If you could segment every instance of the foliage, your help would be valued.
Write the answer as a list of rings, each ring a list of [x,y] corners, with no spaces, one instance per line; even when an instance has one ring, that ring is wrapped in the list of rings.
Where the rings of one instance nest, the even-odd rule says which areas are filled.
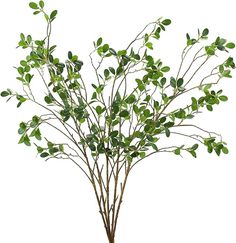
[[[180,65],[176,76],[168,76],[171,68],[152,54],[156,44],[167,27],[172,21],[168,19],[159,19],[147,25],[125,49],[115,50],[100,37],[94,44],[94,49],[90,55],[91,64],[95,72],[96,83],[91,83],[93,92],[89,93],[88,84],[83,78],[82,71],[83,63],[76,54],[69,50],[67,58],[63,63],[55,54],[56,45],[52,45],[50,40],[52,27],[52,23],[57,16],[57,10],[47,13],[44,9],[44,1],[38,3],[31,2],[29,5],[35,15],[42,14],[47,22],[47,36],[40,40],[36,40],[30,35],[20,34],[19,47],[28,50],[26,58],[22,60],[17,68],[17,79],[22,83],[23,92],[17,92],[7,89],[1,93],[1,97],[6,97],[8,102],[12,97],[16,99],[18,108],[24,103],[29,102],[42,108],[42,113],[33,115],[31,120],[20,123],[18,132],[20,136],[19,142],[28,146],[35,145],[39,155],[47,160],[52,159],[68,159],[75,163],[83,172],[92,184],[109,241],[114,243],[117,221],[128,176],[135,165],[152,154],[163,152],[170,152],[180,157],[185,151],[196,158],[199,145],[204,145],[209,153],[215,152],[217,155],[229,153],[226,144],[217,133],[207,131],[193,123],[194,118],[203,111],[212,111],[219,104],[228,100],[221,90],[212,89],[224,78],[231,78],[231,72],[235,67],[233,58],[229,56],[224,62],[217,65],[201,79],[197,76],[206,64],[222,52],[228,53],[236,45],[218,36],[214,42],[206,45],[200,44],[208,38],[209,30],[198,31],[196,38],[186,34],[186,46],[182,52]],[[62,137],[62,142],[51,142],[46,133],[42,135],[43,125],[58,132]],[[38,82],[35,73],[42,81],[46,90],[33,90],[33,82]],[[174,136],[181,136],[185,138],[186,144],[175,144]],[[190,97],[186,96],[185,105],[179,106],[178,98],[190,93]],[[169,146],[161,146],[162,139],[167,139]],[[188,127],[197,132],[191,134],[185,132]],[[191,61],[186,67],[186,59],[192,55]],[[97,64],[93,59],[96,55],[100,58]],[[38,92],[45,95],[39,98],[35,97]],[[104,66],[104,60],[114,65]]]

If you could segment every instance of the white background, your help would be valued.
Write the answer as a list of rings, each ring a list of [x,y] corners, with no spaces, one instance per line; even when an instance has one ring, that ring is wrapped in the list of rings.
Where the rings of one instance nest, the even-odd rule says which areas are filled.
[[[220,132],[229,145],[230,154],[219,158],[215,155],[210,155],[203,149],[196,160],[187,155],[183,159],[169,154],[154,156],[137,166],[129,181],[121,214],[117,234],[116,243],[147,242],[170,243],[236,243],[236,204],[235,123],[236,83],[234,78],[225,80],[222,86],[229,97],[229,101],[217,107],[213,113],[202,115],[198,122],[208,129]],[[107,241],[92,190],[83,176],[74,165],[64,161],[51,161],[46,163],[35,156],[35,149],[16,144],[19,138],[17,132],[19,122],[35,113],[31,106],[16,110],[14,100],[6,105],[2,99],[0,105],[1,116],[0,123],[1,132],[0,145],[0,243],[74,243],[78,242],[93,243],[103,243]],[[53,40],[58,44],[60,56],[65,55],[69,49],[80,54],[80,58],[85,60],[85,65],[89,65],[87,54],[93,49],[92,42],[101,36],[114,47],[122,49],[137,33],[145,24],[161,16],[171,18],[173,23],[162,37],[160,48],[156,53],[174,70],[178,68],[180,54],[185,42],[185,32],[195,33],[198,28],[209,27],[213,38],[220,35],[236,42],[236,19],[234,1],[227,0],[221,1],[182,1],[160,1],[156,0],[134,1],[127,0],[111,1],[106,0],[94,1],[62,0],[48,2],[49,9],[59,9],[59,15],[54,25]],[[24,56],[23,52],[15,49],[20,32],[31,33],[39,39],[46,27],[42,18],[32,16],[32,11],[27,7],[28,1],[11,0],[1,3],[0,14],[0,66],[1,70],[0,83],[0,90],[10,87],[14,89],[19,87],[15,78],[16,73],[13,68]]]

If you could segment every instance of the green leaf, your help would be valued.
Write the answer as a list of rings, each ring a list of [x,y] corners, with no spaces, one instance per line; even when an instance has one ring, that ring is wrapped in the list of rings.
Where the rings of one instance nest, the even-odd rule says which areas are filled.
[[[20,144],[24,143],[24,139],[25,135],[23,135],[22,137],[21,135],[20,141],[19,139],[18,144]]]
[[[24,140],[24,144],[27,146],[31,146],[30,140],[28,136],[26,135]]]
[[[191,39],[190,35],[187,33],[186,32],[186,37],[188,41]]]
[[[117,55],[116,51],[112,48],[109,48],[109,52],[113,55],[116,56]]]
[[[2,97],[6,97],[10,95],[11,94],[7,91],[2,91],[1,94]]]
[[[50,149],[49,148],[49,153],[52,155],[58,152],[59,150],[59,149],[54,147]]]
[[[191,148],[193,150],[197,150],[199,146],[198,144],[194,144]]]
[[[158,151],[158,146],[157,148],[156,144],[152,143],[151,145],[154,150],[157,151]]]
[[[129,112],[126,110],[124,110],[120,112],[119,115],[120,117],[124,117],[124,118],[129,116]]]
[[[208,47],[205,47],[206,52],[209,56],[214,55],[215,55],[215,49],[212,47],[206,46]]]
[[[44,16],[47,22],[48,20],[49,22],[49,16],[46,14],[44,14]]]
[[[37,4],[34,2],[30,2],[29,4],[30,8],[34,9],[38,9],[39,8]]]
[[[226,44],[226,48],[233,49],[235,48],[235,44],[231,42],[230,42]]]
[[[17,105],[17,107],[18,109],[21,105],[23,103],[28,100],[26,99],[28,98],[26,98],[21,95],[17,95],[16,97],[19,102]]]
[[[21,122],[19,126],[21,128],[18,129],[18,133],[21,134],[25,133],[25,132],[27,128],[27,126],[25,122]]]
[[[115,75],[115,69],[113,67],[109,67],[109,71],[114,75]]]
[[[160,109],[160,105],[158,101],[154,101],[154,107],[158,112]]]
[[[37,151],[38,153],[42,153],[44,150],[42,147],[38,146],[37,147]]]
[[[189,113],[186,117],[186,119],[190,119],[194,118],[194,115],[190,114]]]
[[[41,140],[42,139],[40,130],[38,129],[37,129],[34,134],[34,135],[37,140]]]
[[[170,130],[167,128],[165,128],[165,131],[166,137],[170,137]]]
[[[101,45],[103,40],[101,36],[100,39],[99,37],[96,44],[98,45],[96,46],[100,46]]]
[[[224,72],[223,70],[222,76],[227,78],[231,78],[232,77],[230,73],[232,72],[229,70],[225,70]]]
[[[213,111],[213,109],[212,105],[207,105],[206,107],[208,111]]]
[[[49,153],[45,152],[40,155],[41,158],[45,158],[49,156]]]
[[[197,157],[196,152],[193,150],[188,150],[188,151],[195,159]]]
[[[182,109],[178,109],[180,110],[176,112],[175,115],[176,118],[183,119],[185,118],[186,114],[185,110],[181,108]]]
[[[123,56],[127,54],[127,51],[125,50],[122,50],[118,51],[117,55],[119,56]]]
[[[228,97],[223,95],[218,97],[220,98],[219,99],[222,101],[224,101],[224,102],[228,100]]]
[[[219,68],[219,72],[222,74],[224,71],[224,65],[220,65]]]
[[[50,96],[46,96],[44,99],[47,104],[51,104],[53,101]]]
[[[139,109],[137,105],[133,105],[133,109],[136,115],[137,114],[139,113]]]
[[[20,124],[20,128],[24,130],[26,130],[27,126],[25,122],[21,122]]]
[[[131,104],[135,102],[136,100],[136,98],[134,94],[132,94],[124,101],[128,104]]]
[[[150,125],[145,125],[144,130],[147,134],[152,128]],[[145,121],[147,117],[144,117],[144,119]]]
[[[119,66],[116,70],[116,74],[117,76],[121,74],[124,70],[122,67],[123,66]]]
[[[225,50],[225,47],[222,45],[218,45],[217,48],[218,50],[223,51]]]
[[[26,98],[22,96],[18,96],[17,98],[20,102],[24,103],[23,102],[27,101],[27,98]]]
[[[33,76],[28,73],[27,73],[25,77],[26,82],[30,83],[30,81],[31,81]]]
[[[230,57],[225,61],[225,65],[224,63],[225,67],[230,67],[234,69],[235,67],[234,59],[231,57]]]
[[[140,55],[139,54],[135,54],[133,57],[135,58],[133,59],[140,60]]]
[[[22,102],[20,102],[17,104],[17,108],[19,108],[22,104]]]
[[[27,38],[27,42],[30,44],[32,42],[32,38],[31,35],[28,35]]]
[[[150,42],[148,42],[145,44],[146,46],[147,47],[152,50],[153,50],[153,44]]]
[[[166,83],[166,78],[164,76],[160,81],[160,82],[162,86],[163,87]]]
[[[229,152],[228,148],[226,147],[224,147],[221,149],[224,154],[228,154]]]
[[[204,37],[208,35],[209,34],[209,30],[206,28],[205,28],[202,33],[203,38]]]
[[[42,11],[34,11],[33,14],[36,15],[40,13]]]
[[[25,40],[25,36],[22,32],[20,35],[21,40],[24,41]]]
[[[138,157],[139,156],[139,152],[136,151],[132,153],[131,156],[133,158]]]
[[[108,135],[111,137],[117,137],[118,133],[118,131],[113,131]]]
[[[96,108],[96,111],[98,115],[101,115],[105,110],[105,108],[102,108],[102,107],[98,105]]]
[[[166,19],[161,22],[161,23],[166,26],[170,25],[171,24],[171,20],[170,19]]]
[[[145,158],[146,154],[145,152],[139,152],[140,159],[141,157],[142,159]]]
[[[149,102],[151,98],[150,94],[149,96],[148,94],[145,99],[143,101]]]
[[[56,16],[58,12],[59,11],[55,10],[51,12],[53,13],[50,14],[50,19],[53,20]]]
[[[215,45],[218,45],[216,46],[221,45],[222,46],[226,44],[227,40],[223,38],[217,37],[216,42],[215,40]]]
[[[145,109],[143,112],[143,114],[147,119],[151,114],[151,113],[149,109]]]
[[[104,53],[108,51],[109,49],[109,45],[108,44],[104,44],[102,48]]]
[[[204,87],[203,91],[206,93],[208,93],[208,91],[212,86],[212,84],[206,84],[208,85],[204,85]]]
[[[138,89],[142,92],[144,89],[145,91],[145,87],[143,83],[140,79],[136,79],[135,81],[136,81],[138,85]]]
[[[182,86],[184,82],[183,78],[179,78],[177,81],[177,87],[181,87]]]
[[[181,151],[180,148],[176,148],[178,149],[175,149],[174,153],[177,155],[180,155]]]
[[[105,78],[108,78],[110,73],[108,69],[106,69],[105,68],[104,73]]]
[[[104,145],[104,143],[101,143],[97,145],[97,150],[99,154],[101,154],[105,152]]]
[[[162,67],[161,70],[163,72],[169,72],[170,71],[170,67],[166,66],[164,67]]]
[[[150,66],[154,65],[154,60],[152,56],[148,55],[147,57],[146,55],[146,59],[148,62],[148,64],[146,65]]]
[[[40,118],[38,116],[34,116],[32,119],[31,124],[30,122],[30,127],[33,128],[34,128],[39,124]]]
[[[18,130],[18,134],[22,135],[23,133],[24,135],[25,130],[24,130],[20,128]]]
[[[176,82],[175,78],[171,77],[170,82],[171,87],[176,88]]]
[[[18,143],[21,144],[23,143],[28,146],[31,146],[30,140],[27,134],[24,134],[20,139]]]
[[[71,60],[73,56],[72,52],[70,50],[68,53],[68,59]]]
[[[40,0],[39,2],[39,6],[42,8],[44,8],[44,4],[45,6],[44,1]]]
[[[217,154],[219,157],[221,153],[221,149],[219,147],[215,147],[214,149],[216,154]]]
[[[21,66],[25,67],[26,66],[28,65],[27,61],[23,60],[21,61],[20,62]]]
[[[175,123],[170,121],[164,124],[165,129],[166,128],[169,128],[174,126]]]
[[[160,123],[164,123],[166,121],[166,117],[161,117],[160,119]]]
[[[17,70],[20,75],[24,75],[24,69],[22,67],[18,67]]]
[[[191,104],[192,111],[196,111],[198,108],[198,103],[196,98],[194,97],[190,98],[192,99],[192,106]]]
[[[63,144],[60,144],[59,147],[59,151],[64,152],[64,148]]]
[[[92,143],[88,145],[91,151],[96,151],[96,146]]]

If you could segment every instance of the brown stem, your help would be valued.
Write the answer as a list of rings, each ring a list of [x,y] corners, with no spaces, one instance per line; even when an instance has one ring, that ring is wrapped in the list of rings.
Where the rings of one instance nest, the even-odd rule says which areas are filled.
[[[131,166],[130,168],[130,164],[129,164],[126,171],[125,178],[123,184],[121,184],[121,193],[120,198],[118,204],[118,206],[116,212],[114,224],[112,231],[113,238],[114,236],[115,238],[115,234],[117,226],[118,218],[121,206],[123,199],[124,194],[127,182],[128,177],[130,170]]]

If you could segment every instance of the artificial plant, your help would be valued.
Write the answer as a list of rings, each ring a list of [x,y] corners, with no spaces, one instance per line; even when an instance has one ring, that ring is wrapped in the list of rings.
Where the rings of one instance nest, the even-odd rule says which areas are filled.
[[[94,49],[89,55],[94,73],[91,77],[92,84],[83,78],[83,62],[70,50],[64,63],[55,55],[56,47],[50,40],[53,22],[57,15],[57,10],[52,11],[49,15],[44,8],[44,1],[37,3],[31,2],[29,5],[35,15],[42,14],[46,21],[46,37],[36,40],[30,35],[20,34],[19,47],[27,50],[27,55],[16,68],[18,81],[22,84],[22,91],[17,92],[7,89],[0,94],[8,100],[16,98],[18,108],[26,102],[41,108],[41,112],[32,115],[32,120],[20,122],[18,132],[20,136],[19,143],[28,146],[35,145],[39,156],[46,159],[64,159],[72,161],[84,174],[94,190],[100,213],[109,242],[114,243],[118,219],[128,178],[136,165],[151,155],[163,152],[172,153],[179,156],[186,152],[196,158],[199,145],[205,146],[209,153],[215,152],[218,156],[222,152],[227,154],[228,150],[220,135],[202,128],[194,123],[194,118],[203,111],[212,111],[215,106],[228,99],[221,91],[212,88],[225,78],[231,78],[231,70],[235,68],[233,58],[229,56],[222,62],[212,67],[203,68],[210,62],[223,52],[227,53],[236,45],[219,36],[212,43],[202,44],[208,37],[208,28],[198,32],[195,37],[186,36],[186,45],[182,53],[179,67],[176,75],[169,76],[170,67],[166,65],[154,54],[153,50],[167,26],[171,24],[171,19],[159,19],[146,25],[138,35],[124,49],[116,50],[100,38],[94,43]],[[60,141],[52,141],[50,134],[54,129],[60,137]],[[40,79],[45,89],[34,90],[34,82],[40,83]],[[177,135],[185,138],[184,143],[178,144]],[[203,69],[206,75],[198,75]],[[166,142],[167,146],[162,146],[162,139]],[[182,102],[178,102],[181,97],[185,97]],[[47,126],[47,134],[43,132]]]

